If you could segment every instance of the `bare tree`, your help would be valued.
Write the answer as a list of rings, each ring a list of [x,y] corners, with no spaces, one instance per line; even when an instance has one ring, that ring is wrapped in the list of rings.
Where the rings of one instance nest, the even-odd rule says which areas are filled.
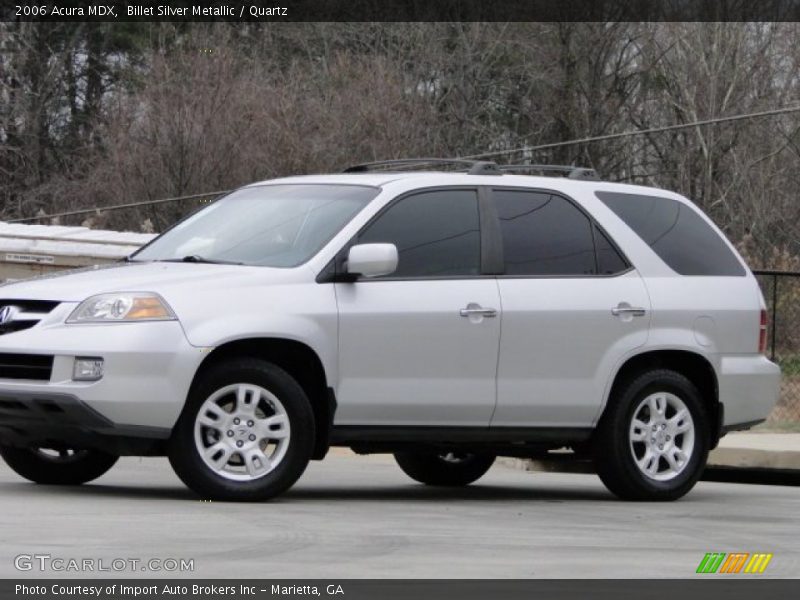
[[[798,96],[798,25],[790,23],[426,23],[140,24],[66,29],[44,24],[5,23],[0,32],[0,218],[153,199],[223,189],[274,176],[340,169],[351,162],[414,155],[455,156],[502,150],[758,111],[793,104]],[[699,203],[746,252],[755,266],[769,266],[800,255],[800,206],[796,201],[800,139],[796,114],[559,147],[548,151],[510,153],[505,160],[585,164],[596,167],[606,178],[673,188]],[[161,229],[198,203],[184,202],[91,216],[90,224],[127,229]]]

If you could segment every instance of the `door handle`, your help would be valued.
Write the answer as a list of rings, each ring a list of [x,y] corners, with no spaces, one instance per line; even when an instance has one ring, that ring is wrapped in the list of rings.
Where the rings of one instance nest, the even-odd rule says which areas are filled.
[[[484,308],[477,304],[471,303],[465,308],[460,309],[459,313],[461,317],[480,316],[491,318],[497,316],[497,310],[493,308]]]
[[[641,307],[634,307],[630,306],[625,303],[621,303],[616,307],[612,308],[611,311],[612,315],[617,316],[628,315],[636,317],[641,317],[646,315],[646,309]]]

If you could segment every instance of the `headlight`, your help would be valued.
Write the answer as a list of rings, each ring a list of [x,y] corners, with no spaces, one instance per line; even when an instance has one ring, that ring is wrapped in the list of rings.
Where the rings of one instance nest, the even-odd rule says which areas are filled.
[[[129,293],[103,294],[91,297],[81,303],[72,313],[65,322],[69,323],[152,321],[176,320],[176,316],[164,300],[155,293],[140,293]]]

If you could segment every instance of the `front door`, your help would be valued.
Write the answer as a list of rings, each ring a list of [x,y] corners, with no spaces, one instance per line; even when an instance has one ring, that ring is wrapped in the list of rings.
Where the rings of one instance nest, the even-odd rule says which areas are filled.
[[[399,261],[397,272],[385,277],[335,284],[339,313],[339,383],[335,425],[434,426],[468,426],[487,427],[495,407],[497,359],[500,333],[501,307],[496,279],[482,276],[480,216],[476,189],[437,189],[417,193],[395,200],[359,233],[356,243],[393,243],[398,247]]]

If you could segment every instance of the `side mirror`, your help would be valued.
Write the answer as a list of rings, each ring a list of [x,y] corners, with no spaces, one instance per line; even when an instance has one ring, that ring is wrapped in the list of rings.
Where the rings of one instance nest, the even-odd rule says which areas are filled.
[[[398,261],[398,251],[394,244],[382,243],[384,244],[363,244],[352,246],[349,251],[347,262],[347,273],[351,275],[359,275],[363,277],[377,277],[391,274],[397,269]]]

